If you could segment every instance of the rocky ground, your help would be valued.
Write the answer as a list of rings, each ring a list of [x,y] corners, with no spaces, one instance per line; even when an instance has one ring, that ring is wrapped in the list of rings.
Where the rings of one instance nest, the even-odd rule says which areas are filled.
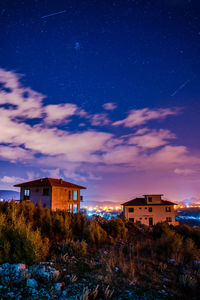
[[[152,291],[147,291],[140,294],[135,290],[134,284],[130,284],[130,287],[120,291],[120,288],[117,293],[112,287],[103,285],[99,281],[99,284],[93,283],[91,279],[82,277],[78,277],[74,274],[66,274],[68,273],[66,269],[60,270],[56,269],[53,262],[48,262],[42,263],[42,262],[37,265],[32,266],[28,266],[24,264],[13,264],[5,263],[0,266],[0,293],[1,299],[67,299],[71,300],[80,299],[84,300],[91,299],[149,299],[165,299],[166,297],[165,291],[161,290],[156,294]]]

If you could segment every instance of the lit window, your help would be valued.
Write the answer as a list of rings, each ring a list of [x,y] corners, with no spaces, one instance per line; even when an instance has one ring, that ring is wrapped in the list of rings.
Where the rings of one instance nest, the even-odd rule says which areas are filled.
[[[78,191],[74,191],[74,200],[78,200]]]
[[[24,196],[30,196],[30,189],[25,189],[24,192]]]
[[[74,204],[73,211],[75,213],[77,213],[77,204]]]
[[[24,192],[24,200],[30,200],[30,189],[25,189]]]
[[[134,208],[129,208],[129,212],[134,212]]]

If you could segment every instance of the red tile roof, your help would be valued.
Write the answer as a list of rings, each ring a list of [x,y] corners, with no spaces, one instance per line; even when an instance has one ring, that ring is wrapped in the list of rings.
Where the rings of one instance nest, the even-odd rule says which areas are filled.
[[[68,182],[61,179],[43,178],[40,179],[23,183],[15,185],[13,186],[18,187],[33,187],[48,186],[52,186],[67,187],[71,188],[86,189],[86,187],[85,187]]]
[[[136,198],[134,199],[129,201],[122,204],[120,205],[127,206],[146,206],[150,205],[148,206],[159,205],[176,205],[175,203],[165,200],[161,200],[161,203],[148,203],[147,205],[145,198]]]

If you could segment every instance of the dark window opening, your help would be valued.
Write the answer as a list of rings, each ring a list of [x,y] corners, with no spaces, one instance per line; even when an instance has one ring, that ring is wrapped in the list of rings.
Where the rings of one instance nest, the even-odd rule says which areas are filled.
[[[171,207],[167,207],[165,208],[166,212],[171,212]]]
[[[153,224],[153,218],[149,218],[149,226],[152,226]]]
[[[152,197],[150,197],[148,198],[149,202],[152,202]]]
[[[129,208],[129,212],[134,212],[134,208]]]
[[[152,212],[152,207],[149,207],[149,212]]]
[[[172,222],[172,218],[171,217],[167,217],[166,220],[168,222]]]
[[[140,206],[139,209],[142,209]]]
[[[129,218],[130,223],[131,222],[134,222],[134,218]]]
[[[49,196],[49,188],[43,188],[43,196]]]
[[[72,191],[69,191],[69,200],[72,200]]]

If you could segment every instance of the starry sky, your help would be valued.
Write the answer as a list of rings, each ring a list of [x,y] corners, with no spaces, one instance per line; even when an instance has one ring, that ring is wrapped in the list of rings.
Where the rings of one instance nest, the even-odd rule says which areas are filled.
[[[20,1],[1,0],[0,5],[0,189],[13,189],[13,184],[42,177],[61,178],[88,187],[84,193],[85,201],[100,201],[107,200],[119,202],[126,201],[146,193],[163,193],[167,199],[175,201],[200,199],[200,136],[199,125],[200,103],[200,1],[190,0],[140,0],[98,1],[38,0]]]

